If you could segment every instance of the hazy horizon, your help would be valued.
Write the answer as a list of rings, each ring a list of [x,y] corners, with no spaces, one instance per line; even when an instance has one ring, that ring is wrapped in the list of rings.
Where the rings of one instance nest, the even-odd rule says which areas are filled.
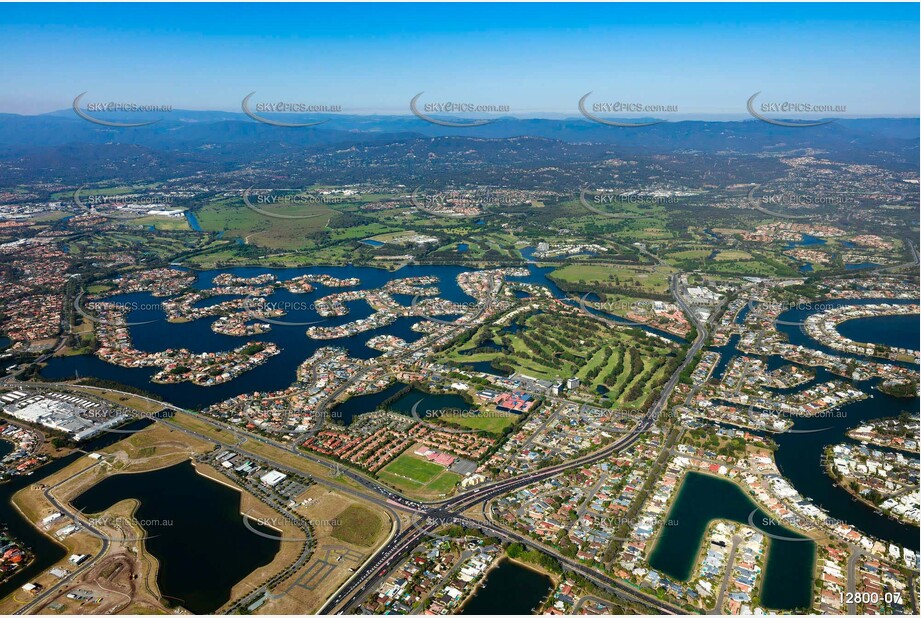
[[[477,118],[531,120],[574,120],[587,121],[576,109],[574,112],[536,112],[524,114],[508,113],[491,115],[482,113],[458,114],[455,118]],[[415,118],[407,106],[406,110],[380,111],[345,111],[341,113],[323,112],[313,112],[293,113],[289,116],[341,118],[359,117]],[[744,113],[680,114],[668,113],[667,122],[719,121],[732,122],[755,120],[750,114]],[[835,120],[874,120],[895,119],[916,120],[921,119],[921,114],[884,114],[880,113],[852,114],[835,113]],[[245,113],[239,109],[206,109],[176,108],[169,113],[175,114],[179,113],[224,114],[246,117]],[[26,117],[73,115],[77,118],[72,108],[68,107],[45,112],[21,113],[0,111],[0,115],[10,115]],[[625,114],[620,115],[624,118],[638,119],[652,117],[656,114]],[[112,117],[120,115],[116,112]],[[157,112],[147,112],[152,115]]]

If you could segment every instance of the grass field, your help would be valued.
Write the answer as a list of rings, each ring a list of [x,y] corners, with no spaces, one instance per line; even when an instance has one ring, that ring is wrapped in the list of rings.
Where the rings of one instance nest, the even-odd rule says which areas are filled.
[[[384,472],[394,475],[406,478],[419,484],[426,484],[439,474],[445,469],[442,466],[414,457],[408,454],[403,454],[384,468]]]
[[[142,226],[143,227],[152,226],[158,230],[170,230],[191,231],[188,221],[185,217],[149,216],[145,216],[130,221],[130,225]]]
[[[708,273],[743,276],[794,276],[798,274],[798,263],[778,253],[763,252],[723,251],[715,259],[699,266],[701,270]]]
[[[587,193],[585,199],[594,210],[586,209],[579,199],[575,198],[564,203],[567,207],[572,209],[579,215],[592,218],[596,220],[604,217],[597,212],[607,213],[615,217],[619,215],[625,215],[629,217],[641,217],[647,226],[650,218],[657,218],[663,215],[665,209],[653,200],[643,201],[604,201],[600,194]],[[534,208],[543,208],[543,204],[538,205],[534,204]]]
[[[53,211],[51,212],[44,213],[33,218],[33,221],[39,223],[56,221],[62,219],[66,217],[71,216],[71,214],[63,211]]]
[[[68,249],[71,254],[77,257],[107,255],[123,252],[133,253],[139,251],[167,260],[178,253],[198,248],[202,240],[200,235],[192,233],[172,232],[166,233],[127,229],[97,231],[90,235],[82,236],[68,242]]]
[[[256,207],[268,214],[263,214],[246,207],[241,198],[209,202],[195,213],[203,231],[212,232],[223,232],[227,238],[242,238],[253,244],[276,249],[290,249],[303,248],[310,245],[307,238],[310,234],[324,229],[328,221],[336,212],[327,205],[319,202],[306,202],[282,206],[257,203],[252,196],[249,201]],[[279,218],[268,216],[273,214],[285,217],[306,217],[304,218]]]
[[[461,479],[460,475],[450,472],[445,472],[427,485],[426,489],[433,494],[438,495],[446,494],[450,493]]]
[[[626,230],[618,236],[619,240],[626,242],[642,241],[641,242],[661,240],[667,240],[673,238],[674,233],[663,227],[641,227],[632,221],[627,224],[635,227],[631,229]]]
[[[741,261],[750,260],[754,258],[750,253],[738,250],[726,250],[724,251],[719,251],[714,259],[717,261],[732,261],[736,260]]]
[[[499,435],[507,427],[511,425],[517,420],[518,416],[510,413],[507,414],[490,412],[489,414],[483,414],[476,416],[468,416],[444,415],[438,418],[450,424],[467,428]]]
[[[741,276],[792,276],[797,274],[798,264],[781,254],[779,250],[767,247],[762,247],[746,250],[739,248],[723,249],[717,242],[696,242],[694,243],[684,243],[661,255],[669,264],[679,270],[686,271],[699,271],[714,275],[719,274]],[[703,237],[703,241],[709,240]]]
[[[86,287],[86,292],[92,294],[104,292],[111,290],[114,286],[109,285],[105,284],[93,284]]]
[[[673,272],[672,268],[647,266],[578,265],[574,264],[565,266],[552,272],[552,278],[567,283],[577,283],[589,285],[595,282],[608,286],[629,290],[639,296],[646,294],[666,294],[668,290],[668,277]]]
[[[745,251],[732,249],[728,250],[721,250],[716,246],[705,245],[701,246],[696,244],[666,253],[662,256],[670,264],[682,270],[698,269],[708,271],[715,269],[733,267],[726,262],[743,262],[755,260],[753,255]],[[716,264],[718,262],[724,264]]]
[[[679,260],[692,259],[705,259],[713,252],[708,249],[690,249],[688,250],[678,251],[666,254],[664,258],[668,260],[675,259]]]
[[[449,493],[460,480],[460,475],[449,471],[440,465],[429,462],[414,456],[407,452],[401,455],[378,473],[378,478],[404,491],[409,495],[424,496],[436,496]]]
[[[331,534],[334,538],[363,547],[369,547],[374,544],[383,525],[380,517],[368,508],[355,504],[349,506],[334,518],[338,521]]]

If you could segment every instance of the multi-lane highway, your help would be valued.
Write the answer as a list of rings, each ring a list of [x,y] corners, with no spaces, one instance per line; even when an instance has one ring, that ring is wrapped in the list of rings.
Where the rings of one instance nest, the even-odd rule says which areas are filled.
[[[671,280],[671,290],[678,303],[691,317],[697,328],[697,337],[684,358],[664,386],[656,401],[632,429],[617,440],[591,453],[569,461],[507,479],[481,485],[452,497],[434,502],[419,502],[396,493],[376,480],[355,470],[340,468],[337,464],[264,436],[242,432],[216,420],[197,414],[197,419],[229,433],[233,439],[222,440],[213,435],[197,432],[169,419],[154,419],[169,425],[174,429],[213,443],[247,452],[245,442],[250,440],[282,449],[349,478],[363,487],[364,492],[331,478],[314,477],[317,482],[370,501],[386,510],[394,523],[389,540],[365,562],[321,609],[319,613],[331,613],[336,610],[345,611],[355,606],[391,568],[426,537],[445,524],[453,522],[476,528],[505,540],[519,542],[553,555],[568,569],[580,574],[601,587],[630,601],[644,604],[661,613],[681,613],[679,609],[606,574],[558,554],[492,522],[471,519],[463,515],[465,511],[507,493],[546,479],[573,468],[593,464],[633,445],[651,427],[655,425],[683,371],[704,345],[708,336],[707,323],[699,321],[684,299],[676,275]],[[8,379],[7,385],[25,388],[44,388],[90,392],[94,391],[119,392],[114,390],[80,385],[24,383]],[[180,414],[190,414],[185,409],[150,398],[153,403]],[[399,512],[419,518],[416,523],[403,530]],[[271,461],[272,466],[283,471],[301,474],[305,471]]]
[[[530,484],[538,482],[572,468],[592,464],[632,445],[655,423],[665,406],[683,371],[704,345],[709,335],[707,327],[709,323],[698,320],[684,299],[676,275],[671,281],[671,290],[680,306],[691,316],[698,330],[696,339],[683,360],[667,381],[655,403],[633,429],[618,440],[588,455],[513,478],[479,486],[475,489],[438,502],[420,504],[395,496],[394,502],[413,508],[420,514],[424,523],[411,526],[378,551],[376,558],[354,575],[319,612],[328,614],[334,610],[349,611],[412,548],[444,523],[456,522],[484,530],[508,540],[514,540],[553,554],[548,548],[491,523],[468,519],[462,515],[467,509]],[[625,583],[557,554],[553,555],[568,568],[585,576],[599,585],[629,600],[646,604],[659,612],[680,613],[680,609],[674,607]]]

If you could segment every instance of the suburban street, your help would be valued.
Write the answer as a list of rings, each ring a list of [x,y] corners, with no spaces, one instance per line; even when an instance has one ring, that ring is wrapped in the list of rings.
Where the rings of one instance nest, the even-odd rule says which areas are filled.
[[[226,441],[191,430],[169,418],[149,417],[188,435],[228,448],[233,448],[259,460],[266,460],[246,449],[246,441],[253,441],[284,450],[328,469],[332,478],[311,477],[318,483],[373,503],[386,511],[393,522],[390,537],[340,588],[321,609],[320,613],[346,612],[355,606],[376,583],[411,550],[445,523],[452,522],[475,528],[509,542],[517,542],[553,555],[568,570],[578,573],[609,592],[629,601],[643,604],[663,613],[681,613],[680,609],[638,590],[632,586],[563,556],[549,548],[492,523],[471,519],[463,515],[467,510],[484,505],[496,497],[557,475],[566,470],[599,462],[635,444],[657,421],[680,378],[681,373],[703,347],[708,337],[707,324],[698,320],[684,298],[676,275],[671,278],[670,289],[679,306],[691,316],[697,328],[697,336],[683,360],[668,379],[655,402],[631,430],[613,442],[593,452],[568,461],[504,480],[485,483],[446,499],[429,502],[412,500],[390,489],[369,476],[264,436],[253,434],[171,404],[131,393],[122,394],[140,398],[178,414],[188,414],[230,435]],[[122,391],[82,385],[29,383],[7,378],[5,385],[18,388],[117,393]],[[399,513],[416,516],[424,523],[403,529]],[[303,474],[301,470],[273,461],[266,464],[286,473]],[[327,401],[332,401],[360,376],[356,375],[339,387]],[[365,492],[334,479],[340,474],[363,487]],[[245,599],[255,599],[267,591],[260,588],[249,593]],[[38,596],[33,603],[46,597],[50,590]]]

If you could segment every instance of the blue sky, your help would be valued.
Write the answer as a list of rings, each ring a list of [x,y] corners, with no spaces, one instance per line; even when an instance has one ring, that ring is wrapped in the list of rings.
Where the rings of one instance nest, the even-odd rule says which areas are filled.
[[[76,95],[88,90],[88,100],[172,105],[176,108],[238,111],[242,97],[255,90],[259,100],[341,105],[344,112],[408,113],[409,98],[425,90],[425,100],[508,105],[512,114],[577,113],[576,103],[583,94],[593,90],[592,101],[624,101],[676,106],[686,114],[744,114],[746,98],[761,90],[765,100],[845,105],[852,115],[919,115],[919,7],[908,4],[530,4],[318,4],[205,4],[165,5],[123,4],[1,5],[0,30],[4,56],[0,68],[0,112],[39,113],[68,108]]]

